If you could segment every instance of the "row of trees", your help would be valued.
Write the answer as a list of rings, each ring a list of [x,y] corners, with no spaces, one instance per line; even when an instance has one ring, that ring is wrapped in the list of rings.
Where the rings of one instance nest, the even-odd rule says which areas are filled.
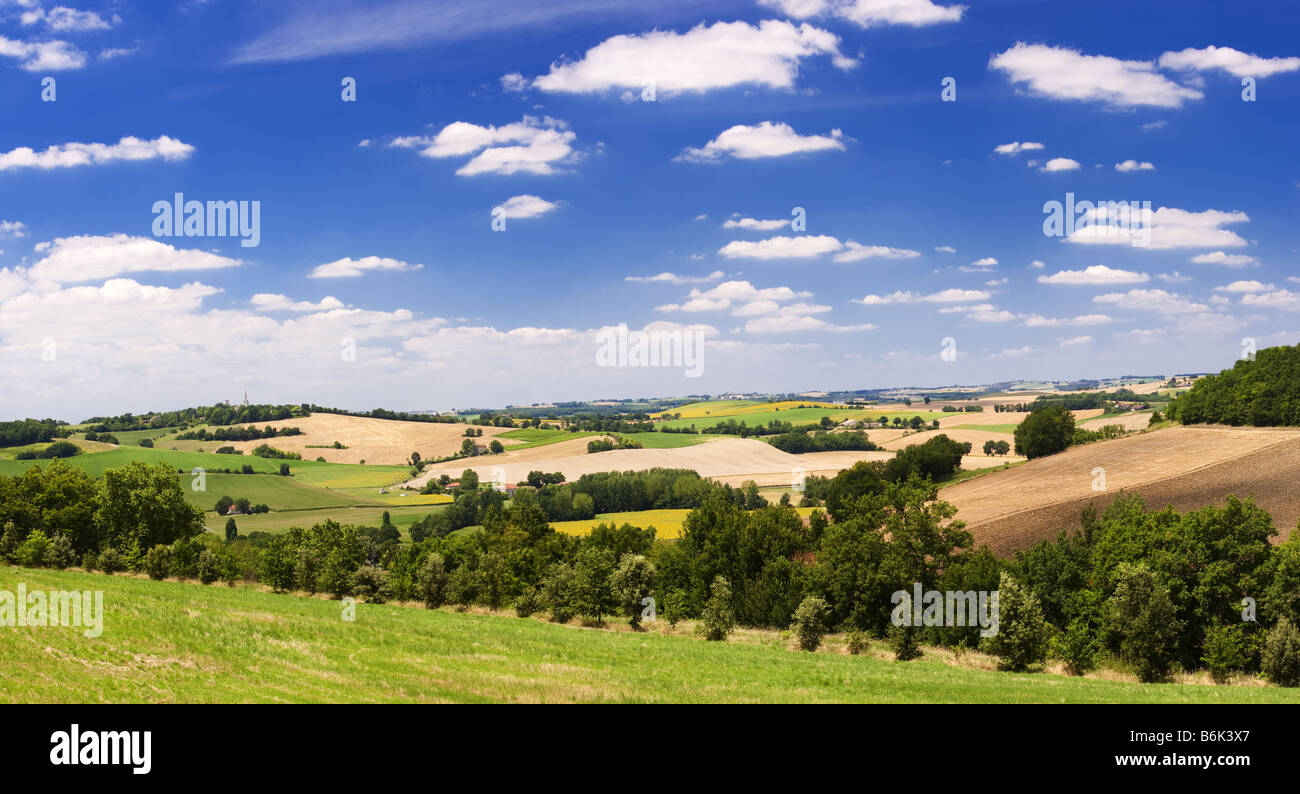
[[[282,427],[278,429],[268,425],[262,428],[250,425],[246,426],[218,427],[214,430],[202,428],[178,434],[175,440],[222,441],[246,441],[287,436],[302,435],[302,430],[297,427]]]
[[[788,453],[797,454],[813,452],[845,450],[861,450],[870,451],[878,449],[877,445],[870,441],[866,433],[862,431],[855,431],[836,433],[821,431],[811,434],[801,431],[781,434],[766,440],[769,444]]]
[[[1167,417],[1185,424],[1212,423],[1236,426],[1300,426],[1300,345],[1271,347],[1257,351],[1253,359],[1245,358],[1237,361],[1232,368],[1198,379],[1189,390],[1171,401],[1166,412]]]

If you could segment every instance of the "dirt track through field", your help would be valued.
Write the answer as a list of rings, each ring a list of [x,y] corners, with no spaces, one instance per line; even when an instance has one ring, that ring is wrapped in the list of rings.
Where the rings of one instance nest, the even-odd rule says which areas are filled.
[[[1141,495],[1150,507],[1170,505],[1181,511],[1222,503],[1225,496],[1254,494],[1258,504],[1272,515],[1281,541],[1288,537],[1300,517],[1300,431],[1285,429],[1206,427],[1178,427],[1083,446],[943,489],[940,497],[958,506],[958,518],[966,521],[977,542],[1005,554],[1078,527],[1081,510],[1091,503],[1101,510],[1123,492]],[[1105,492],[1092,490],[1098,467],[1105,469]]]

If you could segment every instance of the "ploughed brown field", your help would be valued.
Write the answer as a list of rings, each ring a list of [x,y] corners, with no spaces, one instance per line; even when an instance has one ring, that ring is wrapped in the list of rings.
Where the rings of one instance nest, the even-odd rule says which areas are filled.
[[[954,504],[977,542],[1004,554],[1079,527],[1081,511],[1090,503],[1102,510],[1122,492],[1143,496],[1149,508],[1171,505],[1180,512],[1222,503],[1226,495],[1254,496],[1257,503],[1272,515],[1279,534],[1277,542],[1287,539],[1300,517],[1300,430],[1273,428],[1191,427],[1171,428],[1077,447],[1020,466],[943,488],[941,498]],[[1105,469],[1105,491],[1093,491],[1098,467]]]

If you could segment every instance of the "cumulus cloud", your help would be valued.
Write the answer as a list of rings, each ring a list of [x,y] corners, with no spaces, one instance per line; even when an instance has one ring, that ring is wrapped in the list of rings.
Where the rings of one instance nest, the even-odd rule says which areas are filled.
[[[1175,108],[1187,101],[1201,99],[1203,94],[1195,89],[1179,85],[1159,73],[1151,61],[1129,61],[1101,55],[1087,55],[1069,48],[1019,42],[1015,46],[990,58],[989,67],[1005,73],[1013,84],[1022,85],[1032,95],[1052,99],[1101,102],[1118,107],[1145,106]]]
[[[740,21],[699,25],[685,33],[661,31],[613,36],[587,51],[579,60],[553,64],[549,72],[535,79],[531,85],[542,91],[564,93],[603,93],[618,89],[639,92],[652,85],[657,97],[751,85],[777,89],[792,89],[802,60],[827,55],[839,69],[851,69],[856,62],[839,52],[839,36],[807,24],[795,25],[787,21],[767,20],[755,26]]]
[[[755,231],[773,231],[778,229],[790,227],[791,223],[790,219],[758,219],[733,215],[734,216],[723,223],[722,228],[727,229],[739,229]]]
[[[879,245],[866,245],[851,240],[844,242],[844,250],[836,254],[832,259],[836,262],[854,262],[872,258],[899,259],[909,259],[919,257],[921,252],[911,250]]]
[[[1257,293],[1273,291],[1277,289],[1273,284],[1265,284],[1256,280],[1238,280],[1222,286],[1214,287],[1215,291],[1233,293]]]
[[[1275,74],[1300,70],[1300,57],[1278,57],[1266,58],[1242,52],[1230,47],[1219,47],[1212,45],[1200,49],[1189,48],[1176,52],[1166,52],[1159,57],[1159,66],[1165,69],[1206,71],[1219,70],[1237,77],[1249,77],[1264,78]]]
[[[956,249],[950,246],[944,245],[939,246],[935,246],[934,249],[936,252],[947,253],[956,253]]]
[[[1149,235],[1148,249],[1157,250],[1180,248],[1234,247],[1247,245],[1247,241],[1232,231],[1221,227],[1227,225],[1249,222],[1250,218],[1245,212],[1210,210],[1196,212],[1173,208],[1161,207],[1153,213],[1131,209],[1126,205],[1122,207],[1098,207],[1084,213],[1087,222],[1066,238],[1067,242],[1081,244],[1121,244],[1128,245]]]
[[[923,294],[906,291],[898,291],[884,296],[869,294],[860,299],[854,299],[855,302],[865,305],[903,304],[918,303],[958,303],[988,300],[992,294],[984,290],[971,290],[955,288],[952,288],[929,294]]]
[[[121,139],[115,144],[91,143],[72,143],[52,145],[39,152],[27,147],[20,147],[0,154],[0,171],[18,168],[35,168],[46,170],[57,168],[105,164],[120,161],[136,161],[162,158],[165,162],[187,159],[194,152],[194,147],[165,135],[152,140],[145,140],[129,136]]]
[[[1209,307],[1204,304],[1195,303],[1185,296],[1159,289],[1132,289],[1124,293],[1111,293],[1095,296],[1093,302],[1103,304],[1110,304],[1123,309],[1153,311],[1165,314],[1181,314],[1206,311]]]
[[[1001,155],[1006,155],[1013,156],[1025,151],[1037,150],[1041,150],[1045,148],[1043,143],[1038,142],[1015,142],[999,145],[994,148],[994,152]]]
[[[627,276],[624,280],[628,282],[641,283],[661,283],[679,285],[693,283],[705,283],[718,280],[724,276],[724,272],[719,270],[704,276],[695,277],[680,275],[669,272],[664,272],[651,276]]]
[[[727,259],[741,258],[762,259],[811,258],[827,253],[841,250],[844,246],[838,239],[825,235],[800,235],[798,236],[777,236],[758,241],[732,241],[718,250],[717,254]]]
[[[1112,284],[1145,283],[1151,279],[1148,274],[1111,268],[1103,265],[1094,265],[1081,270],[1063,270],[1051,275],[1042,275],[1037,277],[1038,283],[1065,285],[1087,285]]]
[[[1115,170],[1121,172],[1146,171],[1156,170],[1154,166],[1151,162],[1139,162],[1133,159],[1129,159],[1114,165]]]
[[[258,293],[251,296],[250,303],[256,310],[269,312],[276,311],[307,312],[327,311],[345,308],[345,304],[332,296],[327,296],[315,303],[308,301],[295,301],[282,294]]]
[[[90,32],[108,30],[120,21],[120,17],[114,15],[106,20],[98,12],[80,10],[62,6],[57,6],[47,11],[38,6],[20,15],[20,21],[23,26],[32,26],[43,22],[45,28],[53,32]]]
[[[29,270],[31,280],[67,283],[107,279],[124,274],[150,271],[172,272],[226,268],[240,265],[241,261],[203,251],[179,249],[154,239],[117,234],[105,236],[75,236],[37,244],[33,249],[43,257]]]
[[[1300,311],[1300,292],[1294,292],[1284,289],[1276,289],[1265,292],[1244,294],[1240,301],[1244,305],[1262,308],[1273,308],[1294,311]]]
[[[740,159],[756,159],[830,150],[845,150],[845,137],[840,129],[833,129],[829,135],[799,135],[788,124],[765,121],[755,125],[734,125],[701,147],[688,147],[675,159],[679,161],[715,163],[728,156]]]
[[[488,173],[511,174],[520,172],[545,175],[558,173],[562,166],[576,159],[575,145],[576,135],[562,120],[524,116],[521,121],[501,126],[481,125],[460,121],[448,124],[434,136],[407,136],[395,138],[388,147],[417,149],[421,156],[437,159],[472,156],[455,172],[459,175],[470,176]]]
[[[406,262],[394,259],[375,256],[368,256],[357,260],[347,257],[317,266],[309,274],[308,278],[327,278],[358,277],[369,271],[405,272],[423,269],[423,264],[410,264]]]
[[[19,221],[0,220],[0,238],[9,237],[20,238],[26,236],[25,228],[25,224]]]
[[[0,35],[0,57],[9,57],[18,60],[21,69],[31,72],[42,72],[78,69],[85,66],[88,57],[83,51],[68,42],[60,40],[40,41],[31,41],[15,40]]]
[[[1051,318],[1033,314],[1025,318],[1024,325],[1028,327],[1090,326],[1114,322],[1113,318],[1105,314],[1093,314],[1081,315],[1070,318]]]
[[[1081,164],[1073,159],[1062,157],[1057,157],[1047,161],[1040,170],[1046,172],[1053,172],[1077,170],[1081,168]]]
[[[1258,258],[1242,254],[1228,254],[1223,251],[1216,251],[1194,256],[1188,261],[1199,264],[1219,264],[1234,268],[1239,268],[1258,264]]]
[[[558,208],[558,204],[543,199],[537,196],[528,194],[524,194],[511,197],[493,210],[499,209],[503,211],[504,217],[511,219],[525,219],[539,217]]]
[[[919,27],[936,24],[961,21],[966,6],[956,5],[940,5],[930,0],[759,0],[760,5],[776,9],[788,16],[798,19],[817,17],[835,17],[852,22],[863,28],[896,25]]]

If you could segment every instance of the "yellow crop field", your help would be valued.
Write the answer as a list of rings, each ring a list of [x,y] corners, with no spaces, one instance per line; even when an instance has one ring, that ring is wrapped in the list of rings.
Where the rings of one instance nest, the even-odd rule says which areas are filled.
[[[653,526],[656,530],[656,537],[663,539],[676,539],[681,537],[685,520],[690,511],[686,509],[663,509],[653,510],[597,514],[593,519],[550,523],[556,531],[574,535],[587,535],[596,525],[612,523],[618,526],[629,524],[642,528]],[[800,517],[806,518],[813,512],[814,508],[795,508]]]

